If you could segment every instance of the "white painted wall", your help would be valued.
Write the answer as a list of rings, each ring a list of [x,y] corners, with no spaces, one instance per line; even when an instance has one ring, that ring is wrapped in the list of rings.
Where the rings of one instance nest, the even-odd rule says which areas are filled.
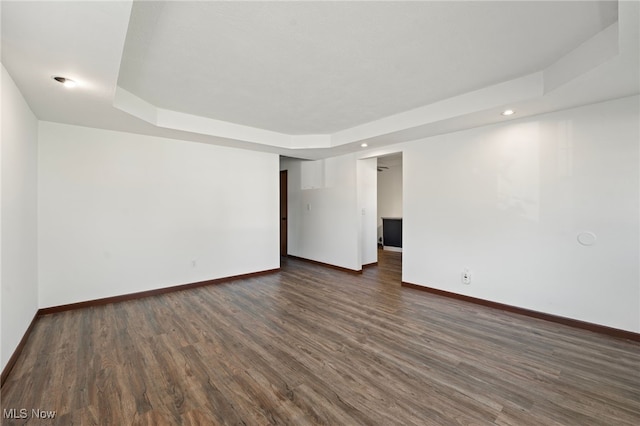
[[[377,158],[357,160],[358,203],[358,209],[360,216],[360,249],[361,265],[367,265],[377,262],[377,236],[376,232],[377,214]]]
[[[38,131],[37,120],[10,76],[3,65],[1,79],[1,147],[0,151],[1,163],[1,210],[1,260],[0,267],[1,287],[0,298],[1,308],[0,363],[3,370],[38,310],[37,280],[37,153]]]
[[[640,333],[639,218],[639,97],[627,98],[426,139],[402,145],[404,152],[404,235],[403,280],[408,282],[493,301]],[[598,241],[592,246],[581,246],[576,239],[581,231],[595,232]],[[470,285],[461,284],[461,272],[464,267],[470,268],[473,277]]]
[[[153,137],[45,122],[41,122],[39,144],[39,285],[40,307],[46,307],[279,268],[279,209],[278,159],[277,155]]]
[[[403,192],[402,164],[394,165],[378,173],[378,182],[377,186],[378,192],[377,209],[378,207],[377,230],[377,238],[382,237],[382,217],[403,217],[403,212],[402,208]]]
[[[300,257],[350,269],[361,270],[360,247],[360,236],[361,216],[358,211],[356,157],[352,154],[323,160],[323,173],[313,175],[322,175],[322,187],[303,189],[303,168],[301,160],[282,160],[281,169],[288,170],[288,223],[288,246],[289,254]]]

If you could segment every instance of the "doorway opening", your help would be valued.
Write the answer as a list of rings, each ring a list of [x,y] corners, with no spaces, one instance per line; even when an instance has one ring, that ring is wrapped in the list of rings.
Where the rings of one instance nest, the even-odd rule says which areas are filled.
[[[403,156],[401,152],[377,157],[377,233],[379,266],[383,269],[388,269],[388,272],[398,276],[400,282],[402,278],[403,224]]]
[[[280,173],[280,256],[288,256],[288,170],[281,170]]]

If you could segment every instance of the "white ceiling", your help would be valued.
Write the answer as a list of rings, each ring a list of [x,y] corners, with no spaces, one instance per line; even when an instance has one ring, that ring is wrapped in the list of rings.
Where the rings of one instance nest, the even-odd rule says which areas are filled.
[[[638,43],[639,2],[538,2],[213,2],[2,2],[2,61],[39,119],[253,149],[307,158],[318,158],[357,150],[363,140],[375,147],[504,120],[498,112],[508,106],[517,109],[516,118],[639,93]],[[50,78],[58,74],[78,80],[82,85],[72,91],[62,88]]]
[[[332,133],[521,76],[546,67],[617,20],[616,3],[544,3],[386,2],[373,3],[357,2],[278,2],[260,3],[234,2],[140,2],[133,6],[118,83],[122,88],[159,107],[288,134],[315,134]]]

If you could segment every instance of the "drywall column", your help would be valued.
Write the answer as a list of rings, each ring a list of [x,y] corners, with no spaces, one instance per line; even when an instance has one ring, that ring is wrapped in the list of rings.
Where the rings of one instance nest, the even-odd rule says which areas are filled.
[[[358,201],[356,159],[352,154],[310,162],[299,160],[285,160],[280,168],[288,170],[289,188],[288,196],[289,208],[289,254],[303,258],[354,270],[360,270],[362,265],[359,256],[360,236],[360,217],[358,213]]]
[[[377,158],[357,160],[358,198],[358,209],[360,216],[360,247],[361,265],[367,265],[377,262],[377,238],[376,234],[377,214]]]

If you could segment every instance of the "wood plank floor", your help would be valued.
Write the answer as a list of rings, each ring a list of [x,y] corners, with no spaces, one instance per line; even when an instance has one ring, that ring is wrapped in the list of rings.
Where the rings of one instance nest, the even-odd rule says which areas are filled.
[[[640,344],[634,343],[400,287],[400,254],[384,252],[377,267],[367,268],[362,277],[287,258],[280,273],[137,300],[45,316],[38,320],[22,354],[2,390],[2,408],[56,411],[55,420],[3,418],[3,424],[117,425],[134,424],[229,424],[262,425],[274,424],[383,425],[636,425],[640,424]]]

